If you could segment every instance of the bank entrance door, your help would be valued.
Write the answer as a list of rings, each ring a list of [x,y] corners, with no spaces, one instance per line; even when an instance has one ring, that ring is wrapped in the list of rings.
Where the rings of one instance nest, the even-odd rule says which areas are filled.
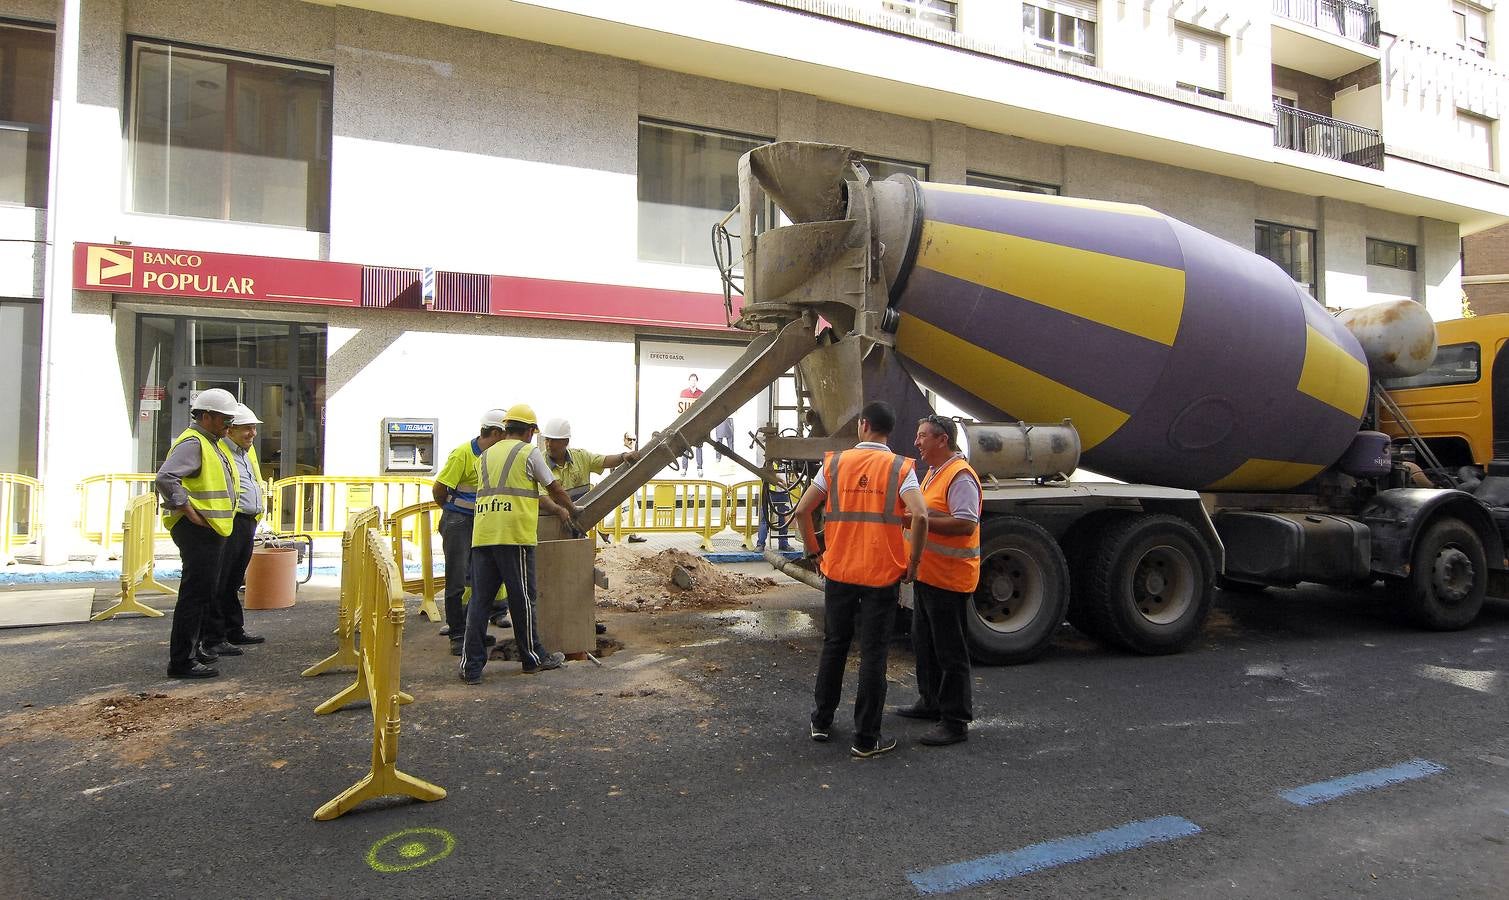
[[[225,389],[251,408],[263,422],[259,427],[255,445],[264,478],[274,480],[295,474],[288,465],[298,457],[294,431],[285,425],[295,417],[292,385],[288,377],[251,374],[197,367],[190,367],[179,371],[173,388],[174,434],[180,433],[190,422],[189,412],[193,401],[201,391],[213,388]]]

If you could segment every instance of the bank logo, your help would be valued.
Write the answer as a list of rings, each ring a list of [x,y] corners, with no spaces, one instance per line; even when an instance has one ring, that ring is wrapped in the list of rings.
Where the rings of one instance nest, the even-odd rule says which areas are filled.
[[[134,272],[135,250],[117,250],[109,248],[90,246],[87,251],[86,270],[86,282],[89,286],[134,288]]]

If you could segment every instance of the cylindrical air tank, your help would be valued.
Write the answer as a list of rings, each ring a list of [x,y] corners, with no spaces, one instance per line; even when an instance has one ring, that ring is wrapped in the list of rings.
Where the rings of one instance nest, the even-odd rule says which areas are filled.
[[[921,182],[893,175],[915,187],[916,211],[890,300],[900,315],[895,347],[916,379],[981,420],[1072,421],[1081,436],[1083,467],[1123,480],[1211,490],[1265,491],[1295,488],[1337,461],[1352,443],[1368,401],[1369,371],[1359,342],[1272,261],[1142,206]]]

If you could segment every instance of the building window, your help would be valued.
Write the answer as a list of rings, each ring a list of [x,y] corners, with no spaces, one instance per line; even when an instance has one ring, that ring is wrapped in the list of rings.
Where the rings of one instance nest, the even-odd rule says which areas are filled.
[[[1291,279],[1306,289],[1312,297],[1316,296],[1316,272],[1315,261],[1316,231],[1309,229],[1258,220],[1255,224],[1255,252],[1277,264]]]
[[[1456,31],[1456,43],[1460,50],[1482,57],[1487,57],[1488,12],[1484,7],[1462,0],[1454,0],[1452,5]]]
[[[873,180],[883,180],[894,174],[906,174],[920,181],[926,181],[928,177],[928,168],[926,164],[888,158],[866,155],[862,155],[859,160],[869,172]]]
[[[0,299],[0,471],[36,477],[39,424],[40,372],[42,324],[42,304],[28,300]]]
[[[901,17],[911,19],[949,31],[957,31],[958,2],[949,0],[883,0],[882,7],[887,13]]]
[[[137,212],[298,227],[323,232],[329,229],[332,73],[328,67],[278,62],[133,38],[131,42],[130,165],[131,209]]]
[[[1088,65],[1095,66],[1097,4],[1088,0],[1033,0],[1023,3],[1023,28],[1027,45],[1039,51]]]
[[[1492,139],[1494,122],[1490,119],[1460,110],[1456,111],[1456,120],[1460,158],[1467,164],[1490,170],[1495,168],[1494,164]]]
[[[1367,260],[1369,265],[1412,271],[1416,271],[1416,247],[1413,245],[1371,238],[1367,238]]]
[[[1226,87],[1226,37],[1176,23],[1175,28],[1176,49],[1175,70],[1177,87],[1211,97],[1220,99],[1225,97]]]
[[[662,262],[713,265],[711,228],[738,205],[738,162],[741,156],[769,140],[677,125],[641,120],[639,127],[638,178],[638,258]]]
[[[1048,195],[1059,195],[1061,192],[1059,187],[1055,185],[989,175],[969,171],[966,176],[966,184],[970,186],[983,187],[992,189]]]
[[[47,201],[55,39],[51,29],[0,23],[0,203],[43,208]]]

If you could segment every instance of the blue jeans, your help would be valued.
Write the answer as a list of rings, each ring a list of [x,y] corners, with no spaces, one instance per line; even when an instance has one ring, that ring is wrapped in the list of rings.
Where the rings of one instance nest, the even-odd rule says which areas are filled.
[[[831,725],[841,693],[845,666],[858,621],[860,661],[854,716],[855,727],[853,747],[872,750],[878,743],[887,688],[885,677],[890,638],[898,608],[899,586],[873,587],[850,584],[827,579],[824,590],[825,634],[819,662],[811,721],[814,726],[825,728]]]
[[[499,585],[506,586],[514,634],[524,668],[532,669],[538,666],[547,653],[539,641],[535,611],[535,547],[531,545],[486,545],[473,547],[470,554],[472,569],[472,602],[467,605],[461,667],[462,675],[470,677],[480,674],[485,665],[488,652],[484,642],[492,609],[489,603],[477,599],[497,596]]]

